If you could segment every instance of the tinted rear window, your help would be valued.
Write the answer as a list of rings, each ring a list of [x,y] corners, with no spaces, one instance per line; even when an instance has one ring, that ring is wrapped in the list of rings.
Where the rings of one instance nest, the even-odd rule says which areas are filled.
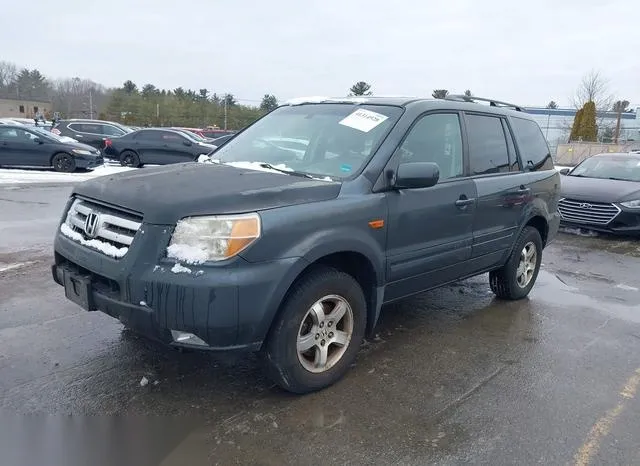
[[[521,159],[525,170],[533,171],[542,170],[552,170],[554,167],[549,147],[538,124],[534,121],[515,117],[511,117],[512,124],[515,137],[518,144]]]
[[[506,139],[500,118],[491,116],[477,115],[466,115],[468,141],[470,156],[470,165],[471,175],[480,175],[506,172],[510,171],[510,165]]]

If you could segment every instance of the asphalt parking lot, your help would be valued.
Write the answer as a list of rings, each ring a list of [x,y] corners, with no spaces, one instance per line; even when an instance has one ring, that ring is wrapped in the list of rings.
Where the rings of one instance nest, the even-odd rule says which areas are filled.
[[[416,464],[640,464],[639,396],[640,373],[640,241],[563,234],[544,252],[542,272],[529,299],[513,303],[495,301],[483,276],[385,307],[375,338],[365,343],[351,372],[336,385],[324,391],[302,397],[283,393],[263,376],[255,356],[231,361],[200,353],[182,353],[147,342],[123,330],[119,322],[99,313],[87,313],[65,300],[63,291],[50,279],[51,242],[61,210],[71,189],[67,186],[0,186],[0,410],[17,413],[170,415],[194,420],[173,442],[155,446],[155,464]]]

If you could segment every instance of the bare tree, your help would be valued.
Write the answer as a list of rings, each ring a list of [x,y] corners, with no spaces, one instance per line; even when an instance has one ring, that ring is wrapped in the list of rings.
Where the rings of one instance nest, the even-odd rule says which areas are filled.
[[[13,89],[15,85],[18,74],[16,65],[10,62],[4,61],[0,61],[0,97],[7,97],[14,96],[15,94]]]
[[[572,99],[573,106],[577,109],[582,108],[587,102],[592,101],[594,102],[598,111],[607,111],[611,109],[613,101],[613,97],[609,92],[609,84],[607,79],[601,75],[599,71],[592,70],[582,77],[581,82]]]

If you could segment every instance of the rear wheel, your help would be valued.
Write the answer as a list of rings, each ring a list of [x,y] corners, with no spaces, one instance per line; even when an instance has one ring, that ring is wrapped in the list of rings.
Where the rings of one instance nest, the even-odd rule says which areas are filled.
[[[140,166],[140,161],[139,157],[135,152],[131,151],[124,151],[120,156],[120,162],[122,166],[128,167],[132,167],[136,168]]]
[[[526,297],[534,285],[539,272],[542,255],[542,240],[539,232],[535,227],[527,226],[522,231],[507,262],[501,269],[490,272],[490,287],[499,299],[516,300]]]
[[[333,268],[324,267],[315,269],[294,285],[276,321],[263,350],[267,370],[272,379],[283,388],[293,393],[306,393],[327,387],[339,380],[348,370],[355,359],[363,339],[366,325],[366,302],[364,294],[359,284],[352,276]]]
[[[70,155],[66,153],[57,153],[52,159],[52,165],[57,172],[63,172],[68,173],[76,171],[76,166],[74,158]]]

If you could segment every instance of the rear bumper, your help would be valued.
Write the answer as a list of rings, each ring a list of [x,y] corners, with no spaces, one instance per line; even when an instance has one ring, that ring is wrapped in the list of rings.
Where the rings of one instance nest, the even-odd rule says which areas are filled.
[[[144,240],[138,235],[125,256],[120,259],[114,259],[77,243],[58,232],[55,241],[55,262],[52,266],[53,281],[64,287],[67,298],[89,311],[100,311],[113,317],[140,333],[167,344],[217,351],[251,351],[259,349],[277,309],[271,297],[277,296],[291,270],[301,259],[293,258],[263,263],[250,263],[238,258],[223,266],[186,266],[190,272],[172,270],[175,263],[165,260],[164,253],[170,232],[166,227],[143,224]],[[206,344],[197,346],[176,341],[172,336],[171,330],[194,334]],[[69,279],[77,285],[76,296],[71,296]]]

